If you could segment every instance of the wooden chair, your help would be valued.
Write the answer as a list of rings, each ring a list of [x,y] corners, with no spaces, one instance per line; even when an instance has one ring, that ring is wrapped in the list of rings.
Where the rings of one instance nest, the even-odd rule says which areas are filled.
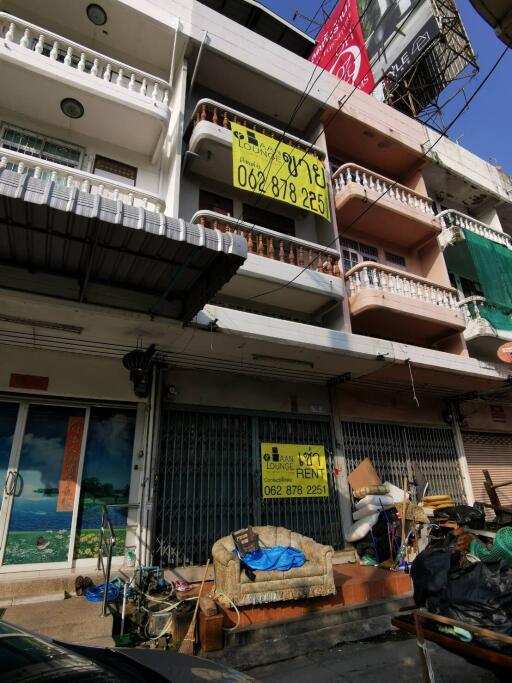
[[[498,528],[505,526],[510,526],[512,523],[512,506],[508,506],[502,505],[497,492],[497,489],[512,485],[512,481],[510,481],[494,484],[492,479],[488,470],[482,470],[484,477],[484,486],[489,499],[490,503],[478,502],[478,504],[486,508],[489,508],[494,510],[496,517],[495,522]]]

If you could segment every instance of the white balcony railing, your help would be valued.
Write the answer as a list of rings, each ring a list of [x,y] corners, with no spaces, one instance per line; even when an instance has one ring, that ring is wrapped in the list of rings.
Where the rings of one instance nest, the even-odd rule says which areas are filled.
[[[495,229],[484,223],[455,210],[449,209],[441,212],[437,216],[447,237],[446,243],[451,243],[457,240],[457,235],[453,234],[454,230],[465,229],[506,247],[512,250],[512,237],[501,231]]]
[[[337,169],[332,177],[333,185],[335,192],[339,192],[345,187],[353,183],[358,184],[368,190],[372,190],[406,206],[417,210],[429,216],[433,217],[435,214],[432,200],[403,185],[396,183],[392,180],[358,165],[350,163],[347,163]]]
[[[164,204],[157,195],[152,194],[123,183],[117,183],[96,175],[20,153],[0,148],[0,174],[3,169],[11,170],[19,174],[29,174],[36,178],[47,180],[57,184],[76,188],[82,191],[119,201],[132,206],[141,207],[157,212],[163,211]]]
[[[458,304],[464,316],[466,323],[466,329],[464,333],[465,339],[470,340],[482,336],[490,336],[494,337],[498,336],[497,330],[487,318],[481,314],[481,307],[487,304],[484,296],[471,296],[459,301]]]
[[[332,249],[291,236],[214,212],[203,210],[195,213],[190,222],[225,232],[230,232],[244,236],[247,240],[249,254],[253,254],[311,270],[338,277],[340,276],[339,253]]]
[[[111,84],[112,88],[122,88],[155,102],[167,105],[169,101],[169,85],[165,81],[94,51],[59,35],[6,13],[0,11],[0,34],[7,43],[11,42],[54,62],[61,62],[64,67],[89,75],[93,79],[100,79],[104,82]]]
[[[277,140],[284,139],[285,142],[302,151],[306,151],[323,159],[325,155],[321,148],[310,144],[309,142],[266,123],[258,119],[211,99],[204,98],[198,101],[194,110],[192,117],[192,123],[193,127],[203,121],[208,121],[227,129],[230,129],[231,122],[242,124],[258,132],[258,131]]]
[[[347,271],[345,278],[348,284],[349,295],[352,296],[365,289],[373,289],[413,299],[425,303],[436,305],[456,312],[459,311],[457,290],[439,285],[418,276],[402,272],[387,266],[369,262],[363,262]]]

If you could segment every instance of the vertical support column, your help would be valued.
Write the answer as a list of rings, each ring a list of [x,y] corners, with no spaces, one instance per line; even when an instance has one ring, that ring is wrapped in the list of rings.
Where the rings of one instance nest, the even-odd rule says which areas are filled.
[[[465,453],[460,426],[458,420],[458,410],[455,403],[451,402],[450,405],[450,409],[452,417],[452,427],[462,477],[464,486],[464,489],[468,505],[472,506],[475,500]]]
[[[338,499],[342,518],[342,526],[345,539],[352,524],[352,512],[351,499],[348,481],[348,473],[343,441],[341,425],[341,417],[338,406],[336,386],[332,385],[328,388],[330,404],[332,426],[335,443],[334,444],[334,464],[337,473],[336,478]]]

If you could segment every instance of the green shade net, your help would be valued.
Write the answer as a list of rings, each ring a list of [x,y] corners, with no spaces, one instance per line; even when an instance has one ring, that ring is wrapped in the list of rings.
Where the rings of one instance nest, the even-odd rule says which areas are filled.
[[[465,238],[478,278],[486,299],[486,304],[480,310],[482,315],[495,327],[499,329],[512,330],[512,319],[509,315],[512,311],[512,251],[506,247],[478,235],[468,230],[464,230]]]

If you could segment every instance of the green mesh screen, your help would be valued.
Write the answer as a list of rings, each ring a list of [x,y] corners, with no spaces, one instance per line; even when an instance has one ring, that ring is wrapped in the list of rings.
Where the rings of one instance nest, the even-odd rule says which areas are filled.
[[[496,307],[497,306],[482,305],[480,308],[480,314],[490,322],[497,329],[512,331],[512,319],[506,310]]]
[[[481,314],[498,329],[512,329],[512,320],[508,315],[512,310],[512,250],[467,230],[464,230],[465,238],[480,284],[485,296],[487,305],[481,308]]]

